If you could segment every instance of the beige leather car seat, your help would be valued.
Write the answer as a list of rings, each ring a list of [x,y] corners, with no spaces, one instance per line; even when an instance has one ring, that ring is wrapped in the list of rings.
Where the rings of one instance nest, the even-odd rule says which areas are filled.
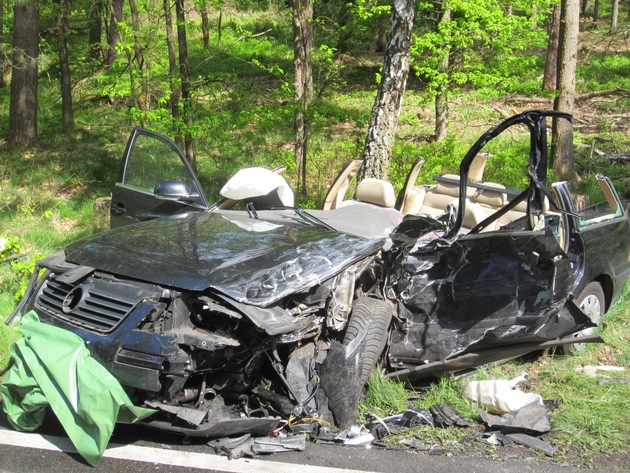
[[[392,223],[396,226],[401,222],[403,217],[402,213],[394,208],[396,199],[393,185],[387,181],[373,178],[366,178],[359,183],[356,190],[356,198],[352,200],[347,200],[340,203],[338,208],[354,205],[358,205],[369,206],[379,210],[379,213],[386,215]]]

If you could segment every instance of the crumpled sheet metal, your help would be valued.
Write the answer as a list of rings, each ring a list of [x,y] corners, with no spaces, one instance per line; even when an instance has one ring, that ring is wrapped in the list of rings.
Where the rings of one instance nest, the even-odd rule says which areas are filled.
[[[230,460],[244,457],[249,458],[262,454],[271,454],[295,451],[304,451],[306,447],[306,435],[293,435],[285,437],[274,437],[252,438],[249,433],[237,438],[222,438],[209,441],[208,445],[214,448],[216,454],[221,455],[226,455]]]
[[[306,226],[288,218],[281,220],[282,214],[276,211],[272,214],[264,231],[258,231],[249,225],[252,221],[245,212],[235,211],[197,213],[180,218],[159,219],[117,228],[71,244],[65,250],[67,260],[119,275],[152,282],[156,284],[193,291],[212,289],[237,301],[260,307],[267,307],[292,294],[305,292],[338,274],[351,265],[373,254],[383,246],[384,238],[367,239],[318,227]]]
[[[588,319],[579,311],[563,310],[575,277],[568,257],[563,253],[552,232],[509,231],[492,234],[461,236],[450,241],[439,239],[425,241],[423,245],[414,245],[416,234],[431,228],[426,220],[412,220],[398,230],[402,233],[391,236],[404,253],[395,259],[388,296],[400,300],[399,315],[403,323],[403,330],[394,330],[389,357],[392,366],[406,367],[405,363],[416,364],[448,359],[470,350],[505,345],[506,340],[517,339],[519,343],[530,343],[556,339],[589,324]],[[414,228],[414,222],[420,229]]]
[[[18,430],[32,431],[38,428],[44,420],[44,411],[49,404],[77,450],[90,465],[97,466],[111,436],[116,422],[133,423],[154,413],[152,409],[135,407],[119,383],[102,365],[92,358],[82,339],[70,332],[48,324],[40,323],[36,313],[32,310],[23,317],[20,331],[24,336],[14,343],[11,352],[13,364],[4,376],[0,388],[4,410],[11,425]]]
[[[503,434],[516,433],[522,433],[534,435],[539,435],[551,431],[551,426],[547,414],[561,403],[563,399],[559,399],[553,402],[548,402],[541,404],[537,402],[533,402],[513,412],[504,414],[500,416],[490,414],[478,408],[478,411],[483,422],[492,430],[500,430]]]

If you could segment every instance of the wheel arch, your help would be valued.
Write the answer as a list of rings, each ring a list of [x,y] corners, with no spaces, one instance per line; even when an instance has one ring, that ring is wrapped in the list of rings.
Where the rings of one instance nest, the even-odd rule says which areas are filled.
[[[613,279],[607,274],[603,273],[593,278],[591,282],[598,282],[601,286],[604,292],[605,298],[605,307],[604,314],[608,311],[610,307],[612,302],[613,290]]]

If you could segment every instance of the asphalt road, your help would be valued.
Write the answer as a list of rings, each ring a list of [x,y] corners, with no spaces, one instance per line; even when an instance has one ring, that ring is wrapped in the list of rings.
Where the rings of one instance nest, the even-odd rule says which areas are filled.
[[[229,460],[225,457],[216,455],[204,441],[194,439],[185,445],[180,437],[149,430],[141,427],[118,425],[97,470],[124,473],[131,471],[137,473],[165,471],[190,473],[216,471],[235,473],[337,473],[366,472],[401,473],[427,471],[438,473],[481,472],[485,473],[506,472],[534,472],[567,473],[593,471],[593,468],[578,468],[539,459],[536,455],[513,457],[499,453],[496,459],[481,457],[434,455],[424,453],[395,451],[375,448],[323,445],[308,443],[305,451],[284,453],[247,459]],[[59,473],[94,471],[76,452],[59,424],[53,421],[47,423],[36,433],[19,433],[8,426],[4,415],[0,413],[0,473],[32,472]]]

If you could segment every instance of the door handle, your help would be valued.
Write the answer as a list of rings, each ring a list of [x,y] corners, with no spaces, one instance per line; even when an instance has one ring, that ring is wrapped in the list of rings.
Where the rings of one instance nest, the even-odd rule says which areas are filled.
[[[111,211],[114,215],[119,216],[123,215],[126,211],[126,209],[123,204],[119,202],[114,205],[111,206]]]

